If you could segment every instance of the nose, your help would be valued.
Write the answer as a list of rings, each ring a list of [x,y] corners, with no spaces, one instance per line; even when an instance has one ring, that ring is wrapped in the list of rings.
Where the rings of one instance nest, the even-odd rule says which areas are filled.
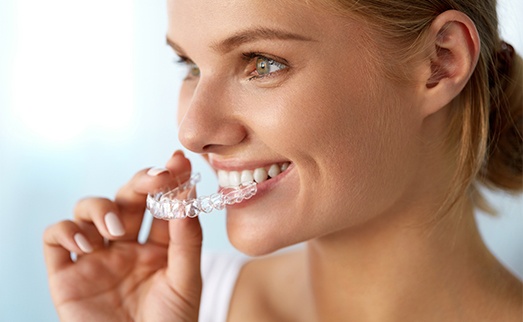
[[[189,150],[198,153],[206,153],[224,151],[241,143],[247,136],[247,129],[238,118],[233,106],[234,98],[226,88],[226,83],[218,80],[204,80],[202,77],[194,88],[183,89],[180,95],[179,110],[179,139],[183,146]]]

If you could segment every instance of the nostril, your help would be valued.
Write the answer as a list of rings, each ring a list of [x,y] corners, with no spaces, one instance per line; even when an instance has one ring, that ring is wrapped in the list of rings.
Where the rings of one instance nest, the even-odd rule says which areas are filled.
[[[220,148],[221,146],[222,145],[214,144],[206,144],[202,149],[203,152],[205,153],[209,153],[214,152]]]
[[[216,152],[243,143],[246,139],[248,137],[246,129],[240,124],[235,124],[233,125],[215,127],[213,131],[205,130],[194,132],[190,136],[180,137],[180,142],[188,149],[198,153],[205,153]]]
[[[241,141],[236,143],[222,144],[208,144],[202,147],[200,151],[202,153],[219,153],[226,152],[223,150],[225,150],[232,146],[236,146],[240,143],[244,141],[242,139]]]

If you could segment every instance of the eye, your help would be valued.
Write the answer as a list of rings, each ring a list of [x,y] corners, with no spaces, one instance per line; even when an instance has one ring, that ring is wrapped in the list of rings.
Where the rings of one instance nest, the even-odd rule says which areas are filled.
[[[249,58],[252,62],[250,63],[255,65],[251,67],[252,72],[250,72],[250,76],[249,80],[258,79],[275,75],[276,73],[288,68],[288,66],[275,60],[271,58],[266,57],[262,55],[250,53],[245,55],[245,56]]]
[[[187,64],[188,72],[188,76],[195,77],[199,77],[200,75],[200,70],[198,66],[194,63],[189,63],[191,64]]]
[[[259,76],[260,75],[266,75],[276,71],[282,69],[282,68],[281,64],[276,63],[274,60],[266,58],[267,57],[258,57],[256,61],[256,70]]]
[[[177,63],[185,67],[186,71],[184,76],[184,80],[188,80],[194,78],[198,78],[200,75],[200,70],[198,66],[190,59],[188,57],[180,56],[178,57]]]

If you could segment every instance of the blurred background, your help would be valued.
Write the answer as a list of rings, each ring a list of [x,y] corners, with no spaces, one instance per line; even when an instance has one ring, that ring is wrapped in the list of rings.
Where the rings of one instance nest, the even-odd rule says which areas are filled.
[[[182,147],[177,139],[175,110],[181,74],[173,62],[175,57],[165,44],[166,18],[164,1],[92,0],[0,0],[0,312],[0,321],[58,321],[49,296],[41,242],[42,233],[48,225],[71,216],[73,207],[79,198],[92,195],[110,196],[138,170],[146,167],[164,164],[173,151]],[[506,266],[521,278],[523,274],[523,198],[488,192],[488,198],[501,212],[502,216],[494,217],[478,214],[479,224],[487,244]],[[503,0],[499,2],[503,37],[523,53],[523,26],[520,19],[523,12],[523,2],[519,0]],[[223,213],[202,217],[205,250],[234,252],[225,235]],[[211,193],[218,185],[209,168],[196,156],[189,153],[195,168],[202,172],[203,182],[199,189],[202,194]]]

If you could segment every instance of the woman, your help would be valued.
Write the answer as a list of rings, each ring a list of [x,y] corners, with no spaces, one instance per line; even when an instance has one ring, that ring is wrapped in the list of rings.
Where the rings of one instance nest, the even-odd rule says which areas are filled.
[[[179,106],[180,140],[185,147],[204,156],[226,184],[237,183],[239,173],[257,173],[258,193],[250,200],[227,208],[227,232],[232,244],[247,255],[260,256],[306,240],[304,248],[282,254],[257,258],[244,263],[228,285],[222,285],[214,301],[226,300],[215,312],[214,321],[404,321],[519,321],[522,314],[522,284],[497,261],[482,242],[473,218],[473,208],[481,205],[477,183],[516,192],[522,189],[522,62],[511,46],[499,40],[494,1],[394,0],[227,1],[169,0],[167,41],[189,69],[181,90]],[[44,232],[45,252],[53,301],[63,321],[198,321],[202,284],[200,269],[202,234],[198,219],[154,220],[146,243],[137,243],[147,193],[188,178],[192,165],[178,150],[163,168],[146,169],[137,173],[112,199],[92,198],[79,201],[73,221],[62,221]],[[70,259],[70,253],[78,254],[77,262]]]

